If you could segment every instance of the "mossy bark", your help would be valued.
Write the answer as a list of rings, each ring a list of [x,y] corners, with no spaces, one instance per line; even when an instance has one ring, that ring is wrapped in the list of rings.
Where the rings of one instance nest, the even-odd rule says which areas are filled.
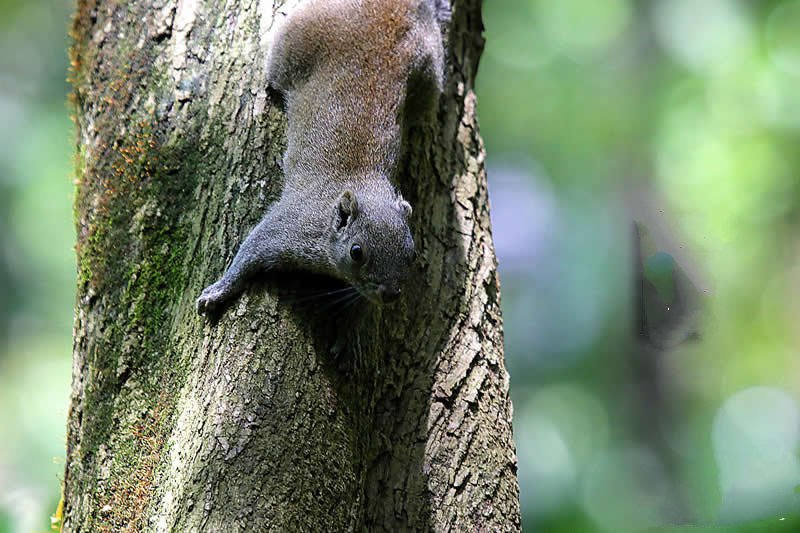
[[[243,238],[280,191],[284,119],[266,92],[264,61],[274,22],[298,2],[193,0],[79,1],[73,27],[72,74],[77,132],[77,190],[75,211],[79,276],[74,331],[73,383],[64,485],[64,531],[127,531],[398,530],[511,531],[519,529],[518,493],[507,375],[503,360],[499,287],[490,227],[483,149],[477,126],[473,83],[482,46],[479,0],[457,1],[447,33],[448,81],[436,124],[411,132],[401,188],[415,208],[412,221],[418,253],[412,292],[384,310],[364,308],[361,322],[339,319],[338,310],[300,304],[282,291],[303,276],[264,276],[215,322],[195,313],[194,302],[201,289],[221,274]]]

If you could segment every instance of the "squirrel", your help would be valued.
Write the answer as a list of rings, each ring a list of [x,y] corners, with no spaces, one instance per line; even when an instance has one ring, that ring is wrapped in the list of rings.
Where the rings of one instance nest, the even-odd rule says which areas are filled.
[[[409,126],[433,117],[443,88],[444,60],[441,27],[450,17],[448,0],[307,0],[279,26],[267,60],[267,80],[270,88],[283,98],[282,105],[287,115],[287,147],[283,156],[284,186],[280,199],[269,208],[260,223],[251,231],[221,279],[203,290],[197,301],[198,313],[211,312],[238,296],[253,273],[269,270],[303,270],[336,278],[353,287],[370,302],[380,305],[397,299],[414,259],[414,243],[409,225],[412,209],[393,183],[401,166],[402,140]]]

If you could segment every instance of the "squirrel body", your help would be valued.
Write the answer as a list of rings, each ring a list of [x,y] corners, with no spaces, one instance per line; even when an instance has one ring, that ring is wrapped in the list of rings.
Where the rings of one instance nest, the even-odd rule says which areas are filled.
[[[203,290],[197,301],[198,312],[209,312],[239,295],[248,279],[257,272],[274,269],[304,270],[337,278],[356,288],[366,299],[379,304],[396,299],[413,262],[414,244],[408,222],[412,209],[394,185],[401,162],[403,136],[409,125],[432,118],[443,83],[443,51],[440,25],[450,17],[446,0],[308,0],[293,12],[278,29],[267,64],[268,84],[282,96],[288,120],[283,167],[285,175],[283,194],[243,242],[232,263],[220,280]]]

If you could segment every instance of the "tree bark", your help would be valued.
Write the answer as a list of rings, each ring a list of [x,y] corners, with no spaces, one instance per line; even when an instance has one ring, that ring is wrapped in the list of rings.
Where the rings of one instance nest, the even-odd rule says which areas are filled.
[[[194,301],[202,288],[219,277],[245,236],[280,192],[284,118],[266,91],[264,63],[275,20],[297,6],[297,1],[196,0],[78,1],[71,54],[77,136],[76,207],[78,282],[74,332],[73,381],[64,485],[64,531],[334,531],[357,530],[514,531],[521,527],[507,375],[503,359],[499,285],[490,227],[483,145],[478,132],[473,85],[482,46],[480,0],[457,1],[445,36],[448,53],[447,85],[437,123],[411,132],[401,188],[414,207],[412,222],[418,255],[412,291],[393,307],[357,309],[361,321],[312,300],[310,306],[286,288],[318,283],[298,275],[263,276],[215,322],[196,315]]]

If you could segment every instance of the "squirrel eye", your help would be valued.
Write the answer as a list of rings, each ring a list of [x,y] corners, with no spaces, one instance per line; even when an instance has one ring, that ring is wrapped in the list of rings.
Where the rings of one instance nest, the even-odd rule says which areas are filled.
[[[364,253],[362,247],[358,244],[353,244],[350,250],[350,255],[353,261],[359,263],[363,261],[364,257]]]

